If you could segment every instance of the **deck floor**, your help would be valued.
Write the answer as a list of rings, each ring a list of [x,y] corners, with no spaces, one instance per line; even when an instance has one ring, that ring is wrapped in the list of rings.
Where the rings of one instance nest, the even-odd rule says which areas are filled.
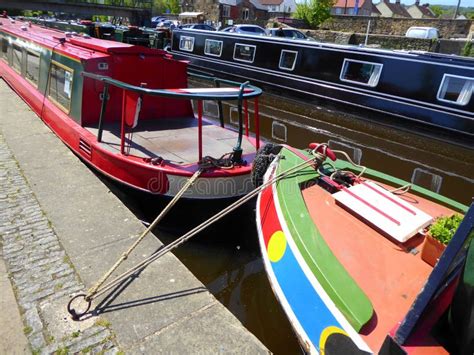
[[[316,185],[303,190],[303,196],[311,216],[329,247],[344,267],[370,299],[374,308],[374,315],[371,320],[362,330],[361,335],[372,349],[379,349],[388,332],[404,317],[415,298],[422,288],[432,270],[431,266],[421,260],[421,253],[414,255],[406,251],[408,244],[421,250],[422,235],[415,237],[404,244],[400,245],[382,235],[365,223],[338,205],[332,195],[325,190]],[[432,216],[449,215],[453,211],[429,201],[408,193],[400,197]],[[434,351],[434,348],[427,347],[428,351]]]
[[[197,119],[193,118],[183,119],[162,119],[150,121],[142,121],[134,128],[131,137],[131,145],[126,141],[126,147],[128,154],[146,158],[160,157],[174,164],[185,165],[194,163],[198,161],[198,132]],[[217,158],[232,151],[237,141],[238,133],[207,122],[203,122],[203,156],[208,155]],[[120,152],[120,122],[105,123],[101,142],[108,150]],[[254,152],[255,148],[244,136],[242,140],[242,148],[245,154]],[[98,127],[85,127],[97,137]],[[130,133],[125,137],[130,137]]]

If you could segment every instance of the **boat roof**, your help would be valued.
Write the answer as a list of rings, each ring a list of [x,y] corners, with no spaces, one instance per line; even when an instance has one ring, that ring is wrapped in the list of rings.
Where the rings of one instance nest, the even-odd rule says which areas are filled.
[[[98,39],[85,35],[78,35],[36,25],[28,22],[18,21],[8,18],[2,18],[0,21],[0,29],[17,37],[34,42],[40,46],[52,49],[57,52],[65,54],[77,60],[89,60],[95,58],[100,58],[114,53],[131,54],[164,55],[164,51],[150,49],[146,47],[132,45],[119,42]],[[65,43],[61,44],[62,40]]]
[[[436,53],[422,51],[404,50],[396,50],[380,48],[376,48],[353,45],[348,45],[332,43],[326,43],[315,41],[310,41],[303,39],[291,39],[283,37],[257,35],[249,33],[234,33],[218,31],[205,31],[205,35],[218,37],[222,36],[229,37],[242,37],[248,39],[252,39],[258,42],[283,42],[287,45],[294,45],[298,47],[308,47],[339,50],[347,50],[357,52],[363,54],[368,54],[387,55],[395,57],[403,57],[413,59],[415,58],[426,61],[430,61],[434,63],[446,63],[448,62],[465,65],[474,69],[474,58],[455,55],[451,55]],[[184,29],[177,30],[174,32],[185,32],[190,30]]]

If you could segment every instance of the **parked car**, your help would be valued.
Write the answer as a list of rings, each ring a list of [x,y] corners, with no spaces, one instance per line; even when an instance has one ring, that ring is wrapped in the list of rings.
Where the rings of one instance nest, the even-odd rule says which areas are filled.
[[[277,37],[283,37],[288,38],[305,40],[306,39],[311,40],[311,38],[307,36],[302,32],[296,29],[292,28],[271,28],[266,30],[267,35]]]
[[[437,28],[431,27],[410,27],[407,31],[405,36],[411,38],[433,39],[437,39],[440,38],[439,32]]]
[[[188,24],[180,25],[179,28],[186,29],[195,29],[212,31],[216,31],[217,30],[213,27],[209,25],[201,23],[196,23],[192,24]]]
[[[163,16],[154,16],[156,17],[152,17],[151,22],[151,27],[156,27],[160,22],[168,20],[167,19],[167,18]]]
[[[240,25],[234,25],[226,28],[221,31],[227,32],[236,33],[246,34],[261,35],[266,35],[265,29],[257,25],[238,24]]]
[[[167,29],[172,30],[177,27],[173,20],[164,20],[166,21],[161,21],[161,22],[157,24],[156,28],[159,29],[163,29],[163,28]]]

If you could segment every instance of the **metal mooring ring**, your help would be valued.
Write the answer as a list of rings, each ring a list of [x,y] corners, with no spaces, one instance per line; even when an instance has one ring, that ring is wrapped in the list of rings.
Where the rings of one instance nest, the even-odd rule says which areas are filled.
[[[68,302],[67,309],[70,315],[72,316],[73,320],[78,320],[89,311],[92,301],[86,299],[86,294],[79,294],[74,297]],[[72,307],[72,303],[79,298],[83,298],[86,303],[87,301],[87,306],[85,310],[81,311],[77,311],[73,308]]]

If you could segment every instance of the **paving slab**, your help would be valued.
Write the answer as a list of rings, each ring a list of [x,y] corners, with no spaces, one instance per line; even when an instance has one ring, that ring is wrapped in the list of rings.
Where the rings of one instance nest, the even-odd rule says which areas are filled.
[[[224,307],[209,292],[173,254],[166,254],[134,278],[128,280],[110,294],[94,301],[95,311],[82,328],[66,317],[63,308],[72,293],[82,292],[93,285],[145,228],[134,216],[108,189],[41,121],[4,82],[0,79],[0,107],[15,108],[0,112],[0,149],[4,145],[4,153],[0,155],[0,164],[5,160],[5,192],[0,191],[0,203],[9,207],[7,212],[0,212],[0,230],[8,270],[13,273],[13,284],[20,289],[17,300],[22,310],[22,321],[32,330],[27,336],[31,347],[44,353],[66,350],[70,352],[89,350],[116,353],[120,350],[129,353],[176,353],[231,352],[269,353],[267,349]],[[125,267],[117,270],[116,274],[157,250],[163,244],[152,234],[132,253]],[[18,163],[18,174],[12,159]]]
[[[3,258],[0,253],[0,338],[0,354],[30,354],[29,344],[24,332],[24,326],[21,320],[20,312],[17,305],[12,286],[8,277],[7,270]]]

